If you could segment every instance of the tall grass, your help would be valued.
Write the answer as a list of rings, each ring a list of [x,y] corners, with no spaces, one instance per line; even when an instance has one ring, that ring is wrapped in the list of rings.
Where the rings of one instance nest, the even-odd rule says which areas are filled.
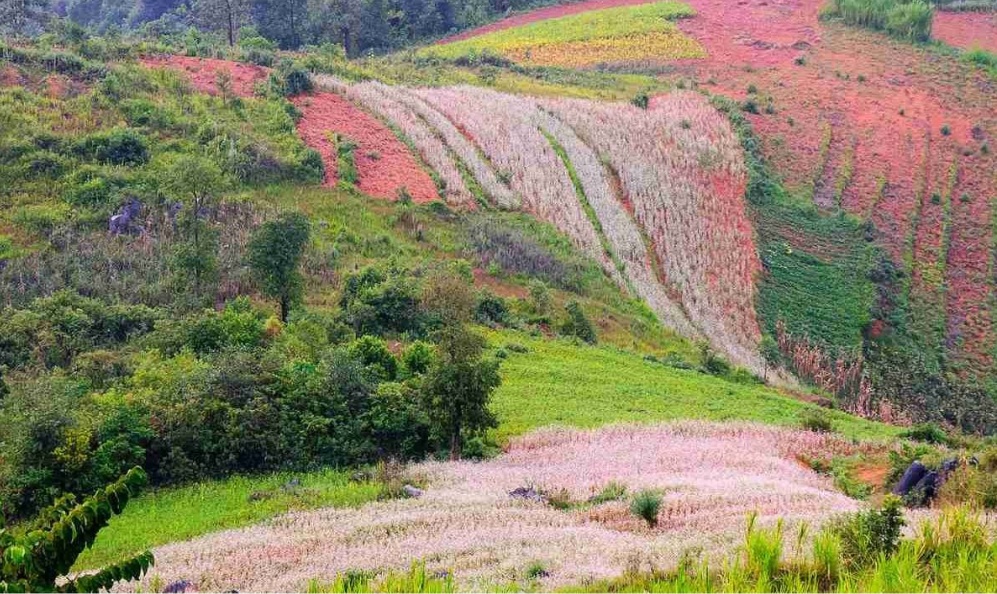
[[[838,17],[849,24],[886,32],[892,36],[909,41],[925,42],[930,39],[934,10],[932,6],[922,0],[833,0],[824,15]]]
[[[373,572],[351,571],[339,574],[330,582],[323,582],[319,580],[312,580],[307,587],[308,594],[338,593],[366,593],[370,592],[391,593],[448,593],[457,591],[452,576],[447,572],[436,574],[427,572],[425,563],[414,563],[408,572],[391,571],[376,581]]]
[[[717,569],[705,562],[699,563],[686,558],[674,572],[662,574],[631,574],[609,582],[591,584],[591,591],[710,592],[911,592],[934,591],[993,592],[997,586],[997,544],[989,539],[987,527],[982,519],[964,508],[949,508],[938,517],[923,524],[912,539],[901,540],[894,550],[873,554],[859,560],[849,560],[842,547],[847,538],[830,529],[821,531],[812,540],[808,554],[802,550],[806,529],[798,531],[795,546],[788,546],[781,522],[773,528],[758,528],[750,518],[742,550]],[[795,553],[792,559],[787,558],[786,552]]]

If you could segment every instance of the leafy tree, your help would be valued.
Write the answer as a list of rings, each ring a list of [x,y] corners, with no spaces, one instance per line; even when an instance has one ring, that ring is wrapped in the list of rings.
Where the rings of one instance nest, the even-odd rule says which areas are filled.
[[[15,532],[0,528],[0,591],[45,592],[96,592],[102,589],[108,590],[117,582],[140,578],[155,562],[152,553],[147,551],[94,573],[69,577],[69,573],[78,556],[87,548],[91,547],[99,531],[106,526],[112,515],[120,514],[129,500],[146,483],[146,475],[141,468],[135,467],[118,480],[79,504],[73,495],[62,496],[48,509],[42,511],[33,523]]]
[[[471,332],[465,326],[455,325],[446,327],[441,332],[439,338],[439,360],[427,376],[424,386],[424,393],[431,424],[437,437],[449,441],[450,459],[455,460],[461,458],[464,435],[479,433],[498,424],[488,406],[491,395],[500,384],[497,360],[483,359],[482,354],[486,345],[484,338]]]
[[[248,246],[248,257],[251,268],[264,293],[279,301],[281,318],[286,324],[291,306],[300,299],[302,288],[302,279],[299,269],[300,261],[309,238],[309,220],[301,213],[293,213],[265,223],[255,232]]]
[[[591,322],[585,314],[579,303],[575,301],[571,301],[565,306],[569,317],[562,326],[562,333],[570,336],[574,336],[590,344],[595,344],[597,341],[597,336],[594,328]]]
[[[369,267],[347,277],[341,299],[346,319],[353,327],[356,334],[379,334],[391,331],[400,332],[420,332],[423,322],[419,302],[418,288],[411,276],[394,269],[386,271],[376,267]]]
[[[193,279],[195,296],[200,296],[202,285],[215,270],[215,248],[216,234],[205,221],[212,207],[216,205],[220,192],[224,189],[226,180],[220,168],[212,160],[190,155],[183,155],[172,161],[164,173],[165,184],[162,191],[182,204],[181,215],[182,225],[188,237],[189,243],[178,248],[176,263],[179,268],[190,273]]]
[[[195,0],[193,6],[194,13],[201,26],[209,30],[224,31],[230,46],[236,45],[238,30],[249,23],[250,11],[250,0]]]
[[[473,287],[470,282],[452,271],[437,272],[430,277],[423,288],[422,297],[422,303],[427,312],[437,317],[439,322],[443,324],[459,324],[467,322],[471,319],[476,297],[473,292]]]
[[[300,47],[303,41],[302,37],[307,23],[307,0],[253,0],[252,14],[261,34],[265,37],[277,42],[282,48],[291,49]]]
[[[381,379],[391,381],[395,379],[398,371],[398,361],[389,350],[385,341],[373,336],[367,335],[359,338],[350,345],[348,350],[350,354],[362,363],[368,369],[372,371]]]
[[[759,349],[762,356],[765,361],[765,379],[767,379],[767,373],[770,368],[774,369],[779,366],[782,360],[782,354],[776,341],[771,335],[764,335],[760,343]]]
[[[41,27],[50,15],[49,0],[0,0],[0,34],[16,36],[30,35]]]

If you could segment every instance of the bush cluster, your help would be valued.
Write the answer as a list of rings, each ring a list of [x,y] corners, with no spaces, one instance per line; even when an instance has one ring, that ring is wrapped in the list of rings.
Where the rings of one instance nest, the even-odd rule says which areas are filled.
[[[45,364],[74,365],[72,376],[58,368],[19,377],[0,403],[0,495],[5,516],[20,517],[42,507],[60,493],[89,493],[136,465],[145,468],[154,484],[170,484],[245,473],[355,465],[387,458],[404,460],[422,457],[470,438],[492,418],[466,403],[456,421],[448,411],[453,394],[463,393],[484,408],[497,380],[497,364],[481,360],[481,345],[463,331],[449,330],[441,348],[417,340],[395,355],[383,339],[368,334],[356,339],[335,316],[298,313],[286,326],[240,297],[221,311],[209,310],[176,318],[161,317],[144,307],[107,305],[80,297],[60,295],[36,302],[32,309],[5,313],[4,324],[17,321],[20,340],[4,342],[0,355],[21,370],[38,356]],[[37,354],[29,350],[44,336],[50,339]],[[403,326],[385,322],[385,329]]]

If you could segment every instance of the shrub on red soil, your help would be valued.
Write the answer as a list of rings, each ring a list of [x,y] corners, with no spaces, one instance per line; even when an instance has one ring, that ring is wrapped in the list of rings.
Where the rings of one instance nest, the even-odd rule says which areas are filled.
[[[214,95],[218,93],[217,84],[217,76],[219,72],[228,72],[232,79],[232,89],[235,94],[242,97],[248,97],[254,95],[254,88],[256,84],[265,80],[269,74],[269,69],[254,65],[224,60],[171,55],[141,58],[141,63],[148,67],[166,67],[185,72],[196,90]]]
[[[326,186],[335,185],[336,151],[331,136],[334,132],[343,134],[359,144],[355,153],[355,162],[359,175],[358,187],[361,192],[378,198],[397,199],[402,188],[417,202],[427,202],[437,199],[439,195],[433,180],[420,166],[408,149],[385,125],[336,93],[321,92],[293,98],[294,105],[304,114],[298,123],[298,132],[308,145],[320,153],[326,165]]]

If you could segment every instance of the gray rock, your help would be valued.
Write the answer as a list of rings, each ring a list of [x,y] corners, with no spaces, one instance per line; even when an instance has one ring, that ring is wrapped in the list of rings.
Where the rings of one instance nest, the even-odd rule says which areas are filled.
[[[519,487],[508,493],[514,499],[519,499],[541,503],[546,503],[545,497],[532,486],[527,487]]]

